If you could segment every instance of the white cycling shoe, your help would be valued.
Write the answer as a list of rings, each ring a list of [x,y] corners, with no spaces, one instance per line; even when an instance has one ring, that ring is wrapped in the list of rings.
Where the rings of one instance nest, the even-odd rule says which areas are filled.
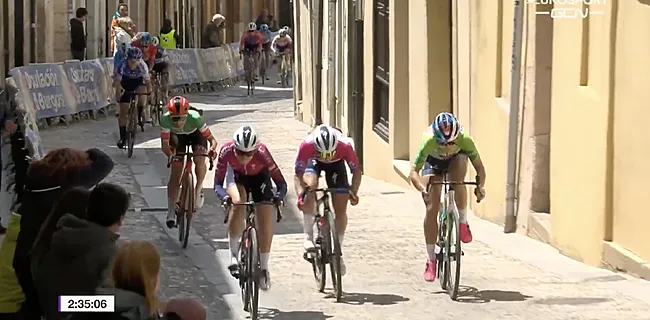
[[[268,291],[270,289],[271,285],[271,281],[270,274],[268,270],[262,270],[262,273],[259,281],[260,287],[260,289],[264,291]]]
[[[200,191],[198,195],[197,195],[195,199],[196,199],[196,203],[195,207],[198,209],[202,208],[204,204],[205,201],[203,191]]]

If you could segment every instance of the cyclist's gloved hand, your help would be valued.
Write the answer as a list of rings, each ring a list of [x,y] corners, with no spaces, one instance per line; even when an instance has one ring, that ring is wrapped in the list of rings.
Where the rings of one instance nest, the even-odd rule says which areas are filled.
[[[223,207],[227,207],[231,205],[232,205],[232,201],[230,196],[226,196],[222,199],[221,206]]]
[[[350,191],[350,203],[352,206],[356,206],[358,204],[359,200],[359,198],[357,192],[354,192]]]
[[[297,205],[298,209],[302,210],[302,207],[304,203],[304,200],[306,196],[309,191],[309,188],[305,188],[305,189],[302,194],[297,197]]]
[[[477,203],[481,201],[485,198],[485,189],[481,187],[477,187],[476,189],[475,187],[474,194],[476,195],[477,199]]]
[[[273,203],[278,207],[283,206],[283,200],[280,196],[279,194],[276,194],[273,199]]]

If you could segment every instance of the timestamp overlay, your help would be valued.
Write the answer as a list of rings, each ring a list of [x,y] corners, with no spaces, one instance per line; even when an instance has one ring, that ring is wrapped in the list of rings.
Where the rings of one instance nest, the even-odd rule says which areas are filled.
[[[114,312],[115,308],[115,297],[112,295],[68,295],[59,297],[59,312]]]

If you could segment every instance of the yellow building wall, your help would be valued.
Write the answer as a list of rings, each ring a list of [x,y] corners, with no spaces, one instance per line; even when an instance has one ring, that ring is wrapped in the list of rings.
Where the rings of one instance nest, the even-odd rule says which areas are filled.
[[[556,19],[554,23],[552,104],[551,119],[551,152],[550,156],[551,172],[551,211],[552,233],[555,243],[562,252],[589,264],[599,264],[602,257],[602,242],[605,238],[608,191],[608,155],[610,151],[608,142],[610,90],[610,54],[611,50],[609,33],[611,26],[612,14],[589,17],[588,23],[580,19]]]
[[[650,261],[650,233],[646,230],[650,223],[650,217],[647,213],[645,202],[649,194],[648,183],[650,179],[650,172],[647,168],[650,161],[650,136],[647,131],[650,126],[648,101],[650,101],[650,91],[647,86],[650,81],[650,64],[646,53],[650,51],[650,39],[645,31],[650,27],[650,6],[637,1],[618,1],[618,12],[615,49],[615,78],[614,107],[610,110],[613,114],[613,160],[613,241],[631,251],[646,261]],[[596,136],[585,136],[596,143],[602,134]],[[596,159],[586,158],[590,162]],[[591,125],[597,130],[596,124]]]

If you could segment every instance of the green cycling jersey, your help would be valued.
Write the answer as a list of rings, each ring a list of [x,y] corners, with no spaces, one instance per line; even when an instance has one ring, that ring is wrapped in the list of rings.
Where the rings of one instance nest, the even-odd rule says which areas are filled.
[[[414,164],[416,171],[419,171],[423,166],[428,156],[443,160],[448,159],[459,153],[462,153],[467,155],[472,162],[478,158],[479,158],[479,154],[471,137],[467,134],[461,131],[456,139],[452,144],[444,145],[439,144],[434,135],[433,130],[430,128],[422,134],[422,142],[414,160]]]
[[[161,135],[169,135],[170,133],[178,135],[185,135],[190,134],[194,132],[198,129],[201,133],[205,132],[208,128],[205,122],[202,117],[198,112],[193,110],[189,110],[185,124],[180,128],[176,126],[169,112],[165,113],[160,120],[160,125],[162,129]]]

